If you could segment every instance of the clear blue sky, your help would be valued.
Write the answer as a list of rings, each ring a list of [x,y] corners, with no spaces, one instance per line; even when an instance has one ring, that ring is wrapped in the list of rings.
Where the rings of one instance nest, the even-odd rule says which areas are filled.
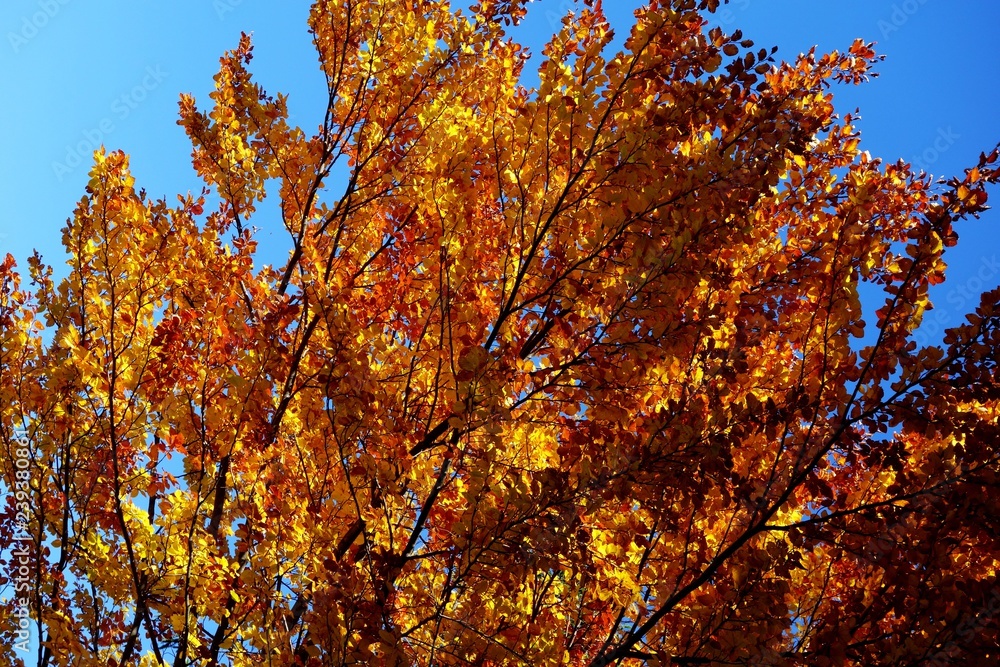
[[[189,163],[190,146],[176,122],[178,93],[191,92],[204,104],[222,52],[236,45],[240,30],[255,33],[254,74],[272,92],[289,92],[293,119],[307,129],[317,126],[323,106],[323,89],[305,23],[309,3],[304,0],[176,0],[167,3],[150,0],[4,0],[0,8],[0,82],[6,101],[0,114],[0,253],[12,252],[20,264],[37,247],[51,264],[63,263],[59,231],[83,192],[90,156],[76,147],[96,141],[130,152],[137,182],[155,197],[200,189]],[[717,21],[728,30],[740,29],[760,46],[778,45],[780,57],[790,58],[816,44],[822,50],[847,47],[856,36],[875,42],[886,57],[877,80],[859,88],[842,88],[835,91],[840,112],[862,108],[863,145],[875,156],[918,160],[937,176],[957,173],[1000,140],[1000,59],[995,32],[1000,23],[1000,4],[994,0],[900,0],[896,2],[836,2],[824,0],[733,0],[717,14]],[[960,227],[961,245],[947,257],[954,274],[937,291],[938,311],[955,322],[970,303],[965,291],[992,287],[1000,281],[1000,239],[994,227],[1000,220],[992,211],[980,222]],[[543,0],[530,5],[528,20],[515,34],[536,53],[562,13],[573,6],[571,0]],[[627,32],[636,0],[605,0],[605,7],[621,39]],[[261,245],[285,248],[285,239],[264,231]]]

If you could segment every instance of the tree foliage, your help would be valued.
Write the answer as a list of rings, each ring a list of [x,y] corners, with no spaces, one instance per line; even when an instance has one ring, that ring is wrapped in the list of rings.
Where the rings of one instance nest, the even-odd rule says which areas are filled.
[[[545,48],[536,89],[519,84],[526,53],[504,31],[526,12],[521,0],[484,0],[460,12],[443,0],[316,0],[309,23],[329,92],[324,120],[314,132],[290,125],[286,97],[267,94],[250,74],[251,40],[224,55],[208,108],[183,95],[179,111],[205,191],[172,205],[137,190],[124,153],[99,151],[84,195],[64,230],[65,278],[34,256],[25,288],[10,256],[0,267],[0,381],[4,486],[18,488],[18,456],[30,458],[30,512],[20,514],[13,493],[0,518],[8,601],[1,616],[4,663],[48,666],[535,665],[935,665],[998,660],[998,451],[1000,290],[993,290],[939,346],[918,346],[911,335],[930,305],[927,288],[945,279],[945,251],[958,241],[952,223],[985,210],[986,187],[1000,178],[996,150],[940,188],[904,163],[886,164],[860,151],[855,117],[835,115],[830,85],[863,83],[878,58],[869,43],[780,63],[737,33],[707,28],[717,0],[654,0],[642,9],[619,54],[599,3],[579,6]],[[29,606],[42,649],[30,659],[14,651],[18,532],[31,535]],[[291,242],[284,267],[260,266],[252,224],[268,191]]]

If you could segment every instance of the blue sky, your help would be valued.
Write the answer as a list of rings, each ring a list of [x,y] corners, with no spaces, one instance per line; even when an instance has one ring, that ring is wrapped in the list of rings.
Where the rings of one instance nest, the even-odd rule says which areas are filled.
[[[200,189],[189,162],[190,146],[176,122],[178,94],[190,91],[204,104],[222,51],[235,46],[241,30],[255,34],[254,75],[272,92],[288,92],[293,120],[308,129],[317,125],[323,106],[323,88],[305,23],[309,3],[304,0],[178,0],[168,3],[145,0],[5,0],[0,8],[0,84],[7,100],[0,115],[0,253],[11,252],[20,263],[37,247],[51,264],[63,264],[59,232],[82,193],[90,160],[88,145],[99,142],[130,153],[137,183],[157,198]],[[790,58],[816,44],[822,50],[847,47],[856,36],[875,42],[887,59],[879,68],[881,76],[865,86],[835,89],[836,103],[842,113],[861,107],[863,144],[874,156],[912,161],[936,175],[954,175],[1000,141],[1000,57],[994,32],[1000,24],[1000,4],[992,0],[900,0],[896,2],[837,2],[822,0],[733,0],[716,15],[717,22],[729,31],[739,28],[759,46],[779,46],[778,57]],[[934,291],[937,311],[930,316],[954,324],[974,302],[971,294],[1000,284],[1000,238],[993,227],[1000,219],[992,210],[980,221],[960,226],[960,246],[949,253],[950,279]],[[562,14],[574,5],[570,0],[544,0],[530,4],[528,20],[514,34],[536,54]],[[636,0],[604,2],[620,39],[627,34]],[[264,251],[283,252],[286,239],[265,229],[259,237]]]

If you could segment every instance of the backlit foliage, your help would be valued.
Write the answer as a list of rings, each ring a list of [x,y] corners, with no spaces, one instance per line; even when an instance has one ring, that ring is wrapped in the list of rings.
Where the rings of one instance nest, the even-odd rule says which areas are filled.
[[[268,665],[873,665],[997,663],[998,484],[1000,291],[994,291],[937,347],[916,346],[912,334],[930,305],[927,287],[942,281],[955,221],[984,211],[987,186],[999,180],[996,151],[944,186],[861,152],[855,117],[835,115],[830,86],[863,83],[878,58],[868,43],[779,64],[741,36],[707,28],[717,0],[654,1],[640,11],[619,54],[599,3],[580,4],[544,50],[537,90],[519,85],[526,54],[505,32],[527,11],[522,0],[484,0],[461,12],[444,0],[318,0],[309,21],[329,95],[319,129],[291,126],[285,96],[267,94],[250,74],[251,39],[224,56],[208,106],[182,96],[179,120],[193,143],[193,164],[213,197],[154,202],[136,187],[122,152],[99,152],[85,193],[63,232],[69,268],[55,273],[36,256],[22,280],[9,257],[0,267],[0,381],[4,487],[16,485],[17,429],[24,428],[31,460],[31,516],[20,524],[12,499],[0,515],[0,546],[8,555],[20,527],[33,536],[29,601],[42,649],[36,657],[13,651],[14,602],[3,607],[2,662],[58,667]],[[288,230],[288,262],[274,269],[257,260],[253,221],[270,210]],[[13,596],[15,565],[7,556],[5,597]],[[280,204],[260,210],[266,188]]]

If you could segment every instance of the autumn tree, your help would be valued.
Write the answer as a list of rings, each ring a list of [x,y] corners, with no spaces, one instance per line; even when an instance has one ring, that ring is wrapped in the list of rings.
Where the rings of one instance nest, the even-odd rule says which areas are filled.
[[[957,237],[952,224],[985,210],[986,187],[1000,179],[996,149],[951,182],[936,185],[904,163],[884,163],[861,152],[855,117],[835,114],[830,87],[864,82],[878,58],[869,44],[780,63],[736,33],[708,27],[719,0],[654,0],[641,10],[619,54],[599,3],[580,5],[546,46],[536,89],[519,84],[526,53],[504,30],[526,12],[521,0],[483,0],[461,12],[444,0],[317,0],[308,22],[329,93],[323,123],[315,130],[290,126],[285,96],[268,94],[251,76],[249,37],[224,56],[208,108],[183,95],[179,110],[205,194],[158,202],[136,188],[124,153],[99,151],[83,197],[63,233],[69,268],[56,272],[35,254],[22,280],[10,256],[0,267],[0,400],[5,504],[0,520],[5,605],[0,620],[4,664],[45,667],[431,665],[894,665],[997,664],[1000,537],[998,481],[1000,290],[994,290],[937,346],[918,346],[912,338]],[[254,221],[279,215],[289,237],[287,261],[275,269],[257,260]],[[19,603],[28,607],[39,654],[15,652]],[[859,291],[881,295],[866,323]],[[28,568],[11,554],[27,535]],[[269,191],[278,204],[257,211]]]

